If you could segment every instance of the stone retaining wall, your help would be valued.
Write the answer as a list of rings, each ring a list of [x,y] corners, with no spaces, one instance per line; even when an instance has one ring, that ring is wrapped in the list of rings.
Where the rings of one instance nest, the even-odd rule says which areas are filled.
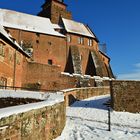
[[[114,110],[119,111],[124,111],[136,113],[136,112],[140,112],[140,81],[123,81],[115,80],[111,82],[111,92],[112,106]]]
[[[68,106],[75,102],[75,101],[80,100],[81,100],[92,97],[102,95],[110,94],[110,87],[106,86],[107,87],[94,87],[80,88],[76,88],[67,90],[63,90],[65,97],[66,106]]]
[[[0,140],[51,140],[55,138],[60,135],[65,125],[66,117],[66,113],[65,104],[64,100],[60,101],[57,97],[57,101],[53,101],[52,97],[47,105],[43,105],[45,101],[37,103],[30,104],[19,106],[11,107],[7,108],[0,110]],[[2,110],[3,110],[3,113],[2,114]],[[27,111],[24,110],[28,109],[27,110]],[[34,108],[32,109],[29,108]]]

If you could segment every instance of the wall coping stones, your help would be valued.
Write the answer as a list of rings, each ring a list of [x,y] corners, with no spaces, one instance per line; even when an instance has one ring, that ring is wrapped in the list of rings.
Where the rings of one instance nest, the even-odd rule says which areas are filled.
[[[66,72],[61,72],[62,76],[63,75],[71,76],[71,74]]]
[[[100,80],[103,79],[99,76],[94,76],[92,77],[96,80]]]
[[[84,75],[84,78],[90,78],[88,79],[93,78],[89,75]]]
[[[84,77],[80,74],[73,73],[73,76],[78,77]]]
[[[73,88],[61,90],[63,93],[74,91],[81,90],[90,89],[94,89],[105,88],[103,89],[108,88],[110,87],[108,86],[104,86],[102,87],[87,87],[77,88]]]
[[[108,77],[103,77],[103,80],[112,80]]]

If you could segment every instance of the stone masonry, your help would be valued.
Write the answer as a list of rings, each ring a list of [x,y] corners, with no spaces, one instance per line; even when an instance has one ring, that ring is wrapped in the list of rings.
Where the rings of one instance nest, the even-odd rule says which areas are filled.
[[[113,109],[117,111],[124,111],[136,113],[136,112],[140,112],[140,81],[123,81],[115,80],[111,82],[111,91],[112,105]]]
[[[65,96],[66,107],[67,106],[68,106],[74,103],[75,101],[80,100],[86,99],[91,97],[103,95],[110,94],[110,89],[107,85],[106,87],[95,87],[81,88],[77,88],[69,90],[65,90],[63,91]]]
[[[0,140],[43,140],[51,140],[55,138],[60,135],[65,125],[65,119],[66,121],[65,112],[65,103],[63,102],[59,103],[58,103],[51,106],[47,106],[42,108],[33,110],[26,112],[18,114],[15,114],[8,117],[1,118],[0,121]]]

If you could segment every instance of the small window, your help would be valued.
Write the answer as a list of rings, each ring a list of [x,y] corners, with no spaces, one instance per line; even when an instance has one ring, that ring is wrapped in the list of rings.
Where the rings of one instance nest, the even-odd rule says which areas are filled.
[[[36,40],[36,43],[39,44],[39,40]]]
[[[20,65],[21,58],[19,53],[18,55],[17,53],[16,58],[16,64]]]
[[[84,38],[82,37],[78,37],[78,44],[84,44]]]
[[[53,63],[51,59],[49,59],[48,62],[49,65],[52,65]]]
[[[81,43],[80,38],[80,37],[78,37],[78,44],[81,44],[80,41]]]
[[[40,37],[40,34],[38,33],[36,33],[37,37]]]
[[[5,53],[4,48],[4,43],[0,42],[0,55],[4,57]]]
[[[67,42],[71,42],[71,36],[69,35],[67,35]]]
[[[6,88],[7,84],[7,79],[3,77],[1,77],[0,80],[0,88]]]
[[[13,60],[13,52],[10,48],[9,50],[9,61],[12,62]]]
[[[84,44],[84,39],[85,38],[81,37],[81,44]]]
[[[93,42],[92,39],[88,39],[88,46],[93,46]]]

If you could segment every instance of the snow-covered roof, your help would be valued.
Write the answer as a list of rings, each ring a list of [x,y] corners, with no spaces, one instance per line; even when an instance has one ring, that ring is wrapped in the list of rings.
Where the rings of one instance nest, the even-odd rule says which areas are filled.
[[[63,18],[62,19],[63,23],[65,28],[67,32],[81,35],[89,37],[96,38],[92,32],[91,30],[90,32],[90,30],[87,26],[82,23],[67,19]]]
[[[56,29],[63,29],[63,27],[61,27],[61,26],[57,24],[53,24],[53,28]]]
[[[3,26],[1,24],[0,27],[0,34],[1,34],[6,38],[14,45],[18,48],[18,50],[22,51],[22,54],[23,52],[26,56],[30,57],[21,47],[16,41],[12,40],[12,36],[6,32]]]
[[[4,26],[4,27],[8,27],[18,29],[34,32],[46,34],[52,35],[56,36],[65,37],[65,36],[59,33],[54,30],[53,25],[50,20],[50,19],[37,16],[27,14],[14,11],[10,10],[2,9],[0,9],[0,24]]]
[[[1,24],[0,27],[0,33],[4,36],[11,41],[12,41],[8,34],[5,30],[3,26]]]

